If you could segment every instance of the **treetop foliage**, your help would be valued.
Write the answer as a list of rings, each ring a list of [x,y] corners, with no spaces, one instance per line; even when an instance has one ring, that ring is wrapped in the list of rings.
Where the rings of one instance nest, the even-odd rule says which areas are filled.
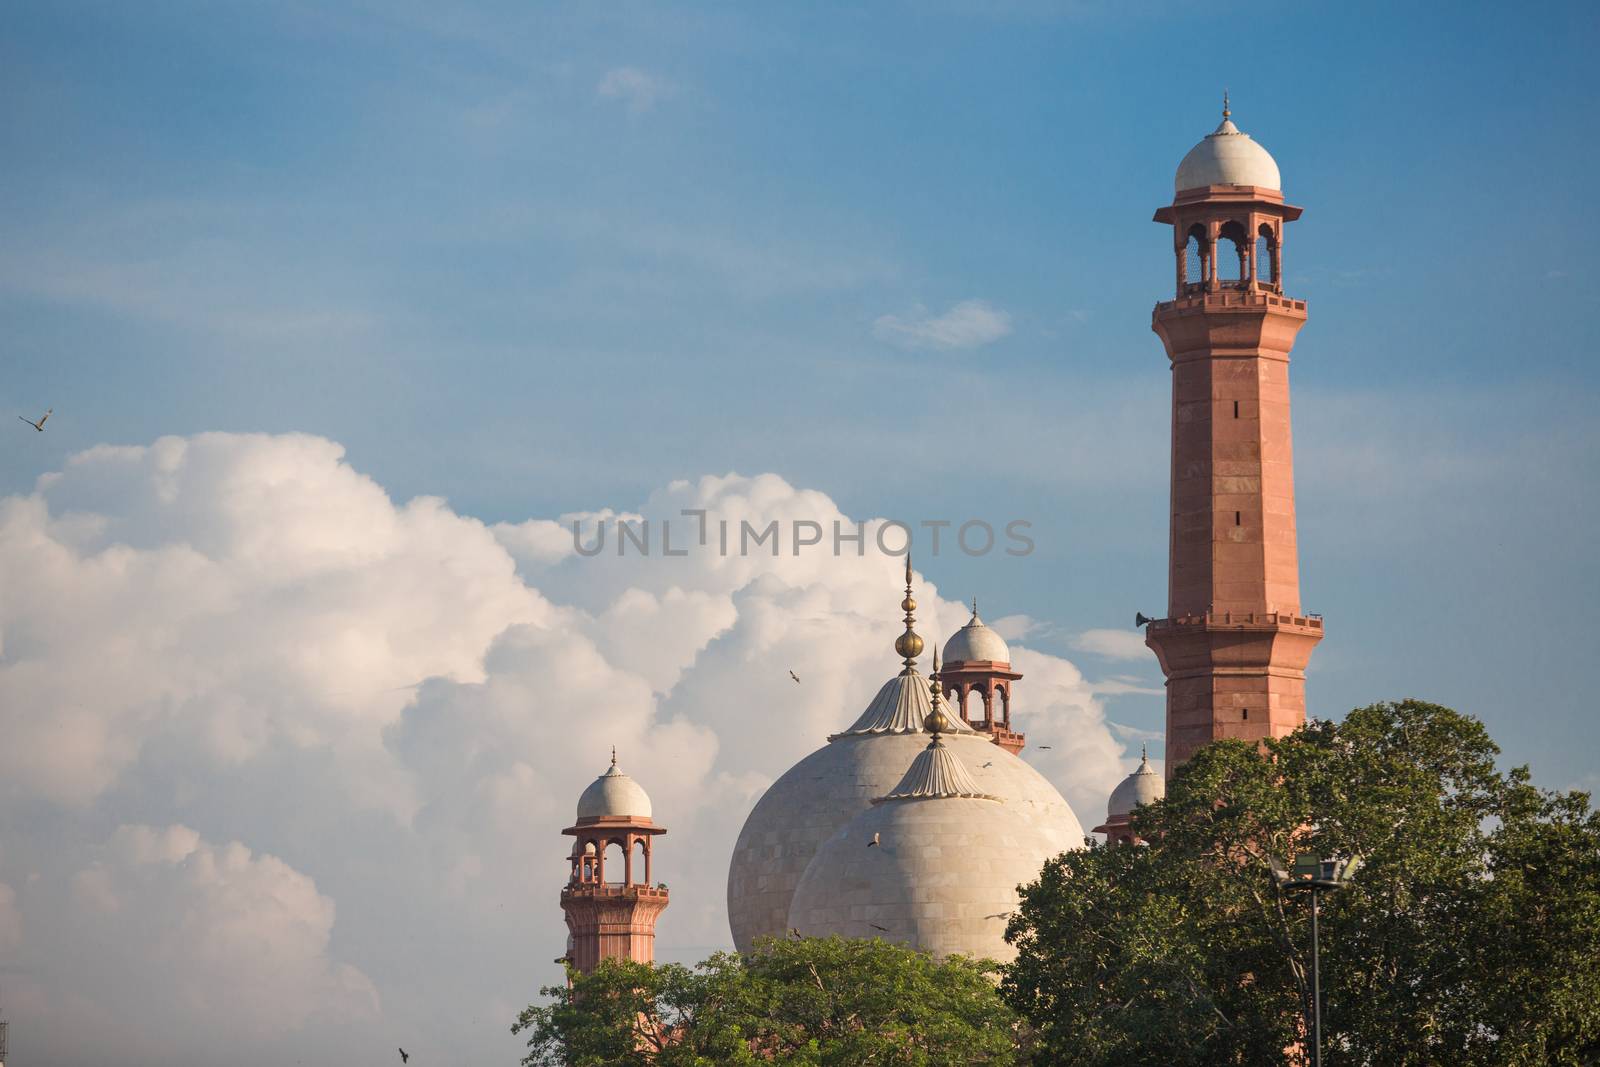
[[[1583,793],[1546,793],[1531,786],[1526,769],[1496,770],[1497,748],[1477,721],[1437,705],[1405,700],[1357,709],[1340,723],[1315,722],[1262,748],[1238,741],[1209,744],[1175,773],[1165,800],[1135,811],[1133,825],[1146,847],[1093,846],[1051,860],[1007,929],[1020,954],[1001,983],[1005,997],[1033,1026],[1041,1064],[1289,1064],[1304,1040],[1310,995],[1309,898],[1280,891],[1271,875],[1271,858],[1360,856],[1365,864],[1349,888],[1324,895],[1321,931],[1325,1063],[1367,1065],[1600,1063],[1600,823]]]
[[[990,966],[958,958],[937,962],[928,954],[885,942],[834,938],[766,939],[747,957],[722,951],[692,969],[676,964],[652,966],[626,961],[606,961],[590,975],[571,972],[572,988],[552,987],[540,991],[552,1002],[524,1010],[512,1032],[529,1034],[526,1067],[707,1067],[744,1064],[813,1065],[820,1067],[957,1067],[968,1064],[1001,1067],[1025,1061],[1018,1050],[1016,1015],[998,998]]]

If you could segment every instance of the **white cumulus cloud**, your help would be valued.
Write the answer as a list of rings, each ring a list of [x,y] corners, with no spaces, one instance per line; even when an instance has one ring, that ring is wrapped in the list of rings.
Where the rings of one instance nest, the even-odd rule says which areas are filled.
[[[296,1034],[314,1022],[338,1028],[371,1023],[380,1017],[379,996],[371,980],[359,969],[334,957],[330,944],[336,908],[307,875],[274,856],[255,853],[236,841],[214,846],[186,826],[123,825],[99,843],[79,842],[81,869],[35,880],[22,899],[27,943],[8,962],[19,963],[28,1001],[43,1008],[26,1020],[30,1046],[46,1054],[35,1059],[88,1062],[127,1058],[133,1062],[164,1056],[197,1063],[221,1046],[240,1047],[247,1063],[258,1046]]]
[[[1144,635],[1141,630],[1091,629],[1075,635],[1070,643],[1075,650],[1087,652],[1109,659],[1123,661],[1148,660],[1154,663],[1154,655],[1144,643]]]
[[[980,347],[1001,339],[1012,332],[1010,314],[982,300],[972,299],[958,302],[940,315],[931,315],[926,308],[919,307],[906,316],[887,314],[880,317],[873,324],[873,334],[880,339],[913,349],[931,348],[945,350]]]
[[[655,857],[673,899],[659,926],[659,958],[697,958],[728,943],[724,895],[727,856],[749,806],[772,779],[850,720],[897,668],[901,563],[871,547],[881,520],[866,519],[864,551],[793,550],[793,531],[857,527],[828,496],[769,474],[676,481],[640,501],[582,512],[587,545],[600,518],[650,524],[650,554],[618,553],[614,532],[597,556],[574,551],[567,516],[488,526],[429,497],[399,503],[345,461],[340,445],[317,437],[210,434],[82,452],[27,495],[0,500],[0,775],[12,798],[0,815],[0,980],[30,1015],[12,1019],[44,1062],[207,1063],[224,1031],[232,1064],[359,1058],[361,1048],[399,1044],[428,1059],[513,1059],[509,1012],[557,977],[566,932],[557,903],[575,798],[617,749],[669,830]],[[1039,763],[1090,826],[1124,759],[1090,683],[1066,660],[1016,646],[1021,681],[1014,715]],[[951,633],[968,615],[918,574],[919,624],[928,635]],[[779,548],[719,554],[719,529],[779,522]]]

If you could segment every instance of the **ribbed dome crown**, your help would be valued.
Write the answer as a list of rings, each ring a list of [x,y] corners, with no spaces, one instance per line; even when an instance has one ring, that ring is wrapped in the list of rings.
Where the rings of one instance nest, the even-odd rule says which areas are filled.
[[[933,705],[927,680],[913,669],[907,669],[883,685],[867,708],[847,730],[830,736],[829,740],[852,735],[892,733],[919,733],[925,731],[924,722]],[[952,717],[947,732],[972,734],[973,729],[957,717]]]
[[[875,804],[886,801],[959,797],[995,800],[999,798],[981,791],[959,757],[954,754],[936,734],[927,747],[917,755],[905,775],[892,791],[882,797],[873,799]]]

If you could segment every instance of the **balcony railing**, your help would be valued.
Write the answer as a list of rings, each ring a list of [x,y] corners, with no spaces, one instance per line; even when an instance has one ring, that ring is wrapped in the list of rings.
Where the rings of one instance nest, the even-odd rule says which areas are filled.
[[[1210,290],[1199,284],[1184,287],[1184,295],[1172,301],[1159,302],[1155,305],[1157,312],[1172,309],[1205,307],[1226,308],[1264,308],[1275,307],[1302,312],[1306,310],[1306,302],[1285,297],[1265,289],[1238,288],[1237,283],[1227,284],[1216,290]]]
[[[1188,627],[1203,627],[1236,626],[1243,628],[1263,626],[1278,626],[1287,625],[1316,630],[1323,630],[1323,618],[1316,614],[1295,615],[1277,612],[1209,612],[1202,615],[1186,615],[1173,618],[1150,620],[1147,630],[1173,630]]]

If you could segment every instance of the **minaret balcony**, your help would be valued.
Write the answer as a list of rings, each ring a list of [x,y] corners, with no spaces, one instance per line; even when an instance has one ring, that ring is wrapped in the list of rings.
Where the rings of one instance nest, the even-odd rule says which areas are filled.
[[[1323,617],[1313,614],[1303,615],[1275,612],[1226,612],[1209,612],[1202,615],[1188,615],[1172,618],[1149,620],[1146,632],[1180,631],[1186,628],[1222,629],[1227,628],[1247,629],[1266,628],[1296,628],[1319,632],[1323,629]]]
[[[667,888],[638,884],[634,884],[581,882],[570,884],[562,889],[562,900],[578,897],[617,899],[637,899],[644,900],[655,899],[666,900],[669,894]]]
[[[1157,302],[1153,314],[1159,316],[1170,313],[1198,310],[1225,309],[1232,310],[1275,309],[1306,314],[1306,301],[1293,299],[1265,289],[1254,289],[1225,286],[1212,291],[1201,285],[1192,285],[1183,296],[1171,301]]]

